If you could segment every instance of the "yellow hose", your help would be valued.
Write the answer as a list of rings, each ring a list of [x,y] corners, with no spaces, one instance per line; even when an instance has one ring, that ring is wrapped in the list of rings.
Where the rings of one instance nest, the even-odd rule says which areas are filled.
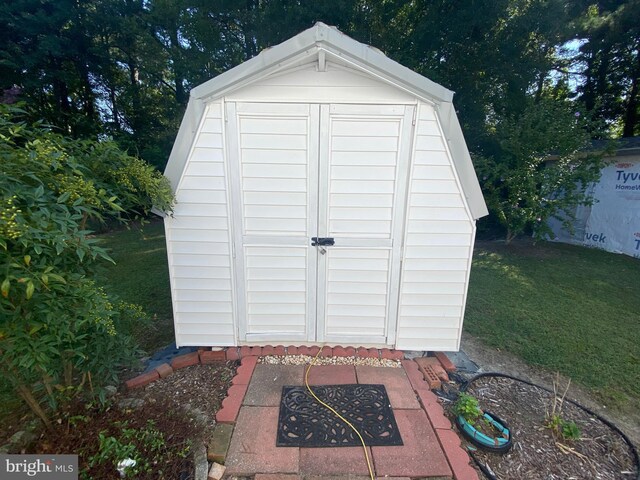
[[[308,377],[310,369],[315,363],[317,359],[324,347],[321,347],[311,362],[307,367],[305,374],[305,385],[310,394],[312,395],[315,400],[335,414],[340,419],[350,427],[358,436],[362,444],[371,480],[375,480],[375,478],[365,442],[361,434],[352,424],[333,408],[317,397],[310,387],[308,381]]]

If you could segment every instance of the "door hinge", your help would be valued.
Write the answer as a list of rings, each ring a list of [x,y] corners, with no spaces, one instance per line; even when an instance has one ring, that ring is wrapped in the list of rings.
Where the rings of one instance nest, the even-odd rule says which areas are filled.
[[[416,125],[417,111],[417,107],[414,107],[412,122],[412,126],[414,126]]]

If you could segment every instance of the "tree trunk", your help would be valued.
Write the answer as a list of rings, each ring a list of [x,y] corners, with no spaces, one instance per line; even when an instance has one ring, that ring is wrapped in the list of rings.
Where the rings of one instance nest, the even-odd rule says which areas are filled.
[[[132,101],[133,113],[131,121],[131,125],[134,135],[138,135],[141,129],[142,110],[140,94],[139,77],[139,68],[132,55],[130,55],[128,64],[130,81],[132,92]]]
[[[109,88],[109,95],[112,107],[112,119],[114,126],[115,130],[120,131],[120,118],[117,101],[116,93],[115,88],[112,83]]]
[[[17,388],[18,393],[29,406],[34,413],[42,420],[48,430],[52,429],[51,423],[48,417],[42,408],[39,403],[35,398],[29,388],[24,385],[20,384]]]
[[[638,100],[640,77],[640,53],[637,53],[636,66],[633,73],[631,88],[628,95],[628,99],[625,108],[623,130],[622,137],[630,137],[634,136],[637,126],[639,122],[638,113],[639,104]]]
[[[593,70],[594,68],[594,61],[595,53],[591,51],[587,60],[587,66],[585,70],[585,81],[582,98],[585,104],[585,109],[589,112],[593,111],[596,102],[595,97],[595,90]]]
[[[185,105],[188,99],[184,85],[184,77],[185,77],[182,66],[182,54],[180,44],[179,44],[177,27],[175,26],[170,29],[171,50],[171,55],[173,58],[172,66],[173,68],[175,88],[175,94],[176,102],[180,105]]]

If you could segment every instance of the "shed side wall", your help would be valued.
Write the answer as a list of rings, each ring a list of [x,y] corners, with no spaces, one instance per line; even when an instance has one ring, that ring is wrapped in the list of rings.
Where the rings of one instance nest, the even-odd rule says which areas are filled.
[[[449,351],[458,349],[461,331],[475,228],[454,171],[452,161],[443,141],[442,133],[432,107],[421,102],[417,118],[414,156],[411,170],[399,306],[398,330],[396,347],[400,349]]]
[[[229,222],[224,157],[223,123],[221,103],[213,103],[208,106],[176,191],[177,202],[173,216],[165,217],[165,225],[174,310],[174,320],[177,346],[192,345],[228,346],[236,344],[233,316]]]

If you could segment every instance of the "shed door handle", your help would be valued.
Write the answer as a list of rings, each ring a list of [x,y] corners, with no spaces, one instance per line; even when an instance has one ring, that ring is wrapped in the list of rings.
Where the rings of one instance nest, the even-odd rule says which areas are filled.
[[[312,237],[311,239],[312,241],[311,246],[333,246],[335,243],[334,238],[328,237]]]

